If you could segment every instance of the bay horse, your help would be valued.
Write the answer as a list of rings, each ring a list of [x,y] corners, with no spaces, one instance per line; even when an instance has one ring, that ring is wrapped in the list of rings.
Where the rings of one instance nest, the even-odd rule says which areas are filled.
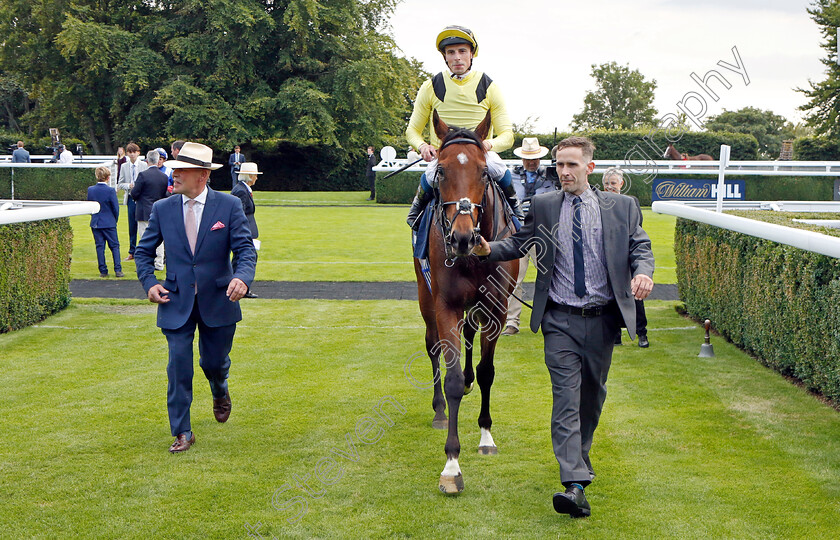
[[[492,119],[489,112],[474,131],[446,126],[435,110],[432,118],[433,128],[441,142],[438,154],[436,206],[429,236],[430,291],[417,258],[415,262],[420,310],[426,326],[425,343],[432,365],[434,392],[432,406],[435,413],[433,427],[440,429],[448,428],[445,450],[447,460],[439,481],[439,490],[446,494],[457,494],[465,488],[459,464],[458,412],[462,397],[472,390],[474,381],[478,382],[482,399],[478,421],[481,433],[478,452],[484,455],[497,454],[497,449],[491,434],[490,392],[494,377],[494,352],[507,313],[507,300],[516,285],[519,265],[517,260],[498,263],[484,263],[470,253],[482,233],[492,240],[509,236],[512,232],[506,201],[487,173],[483,141],[489,133]],[[481,358],[473,373],[472,344],[480,325]],[[442,392],[440,366],[441,358],[447,367]],[[462,333],[466,359],[463,371],[460,360]],[[448,423],[445,409],[449,407]]]
[[[681,153],[672,145],[674,144],[669,144],[668,147],[663,155],[663,158],[668,158],[672,160],[689,160],[708,161],[712,161],[715,159],[713,157],[707,154],[702,154],[691,156],[685,153]]]

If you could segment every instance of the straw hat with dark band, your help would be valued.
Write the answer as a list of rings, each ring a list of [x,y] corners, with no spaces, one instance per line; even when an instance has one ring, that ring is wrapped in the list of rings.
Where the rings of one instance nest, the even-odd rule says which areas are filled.
[[[175,159],[164,162],[164,166],[174,169],[181,168],[198,168],[214,170],[221,168],[221,164],[212,163],[212,149],[206,145],[190,142],[186,142]]]

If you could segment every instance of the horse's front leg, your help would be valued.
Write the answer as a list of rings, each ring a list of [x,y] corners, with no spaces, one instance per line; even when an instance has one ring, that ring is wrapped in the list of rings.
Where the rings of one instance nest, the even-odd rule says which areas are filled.
[[[441,348],[440,355],[444,361],[447,369],[444,381],[444,390],[449,411],[448,432],[445,449],[447,459],[446,464],[440,476],[439,485],[440,491],[446,494],[456,494],[464,490],[464,483],[459,464],[460,446],[458,434],[458,416],[461,400],[464,394],[465,380],[460,361],[461,339],[460,341],[461,316],[463,312],[457,313],[450,308],[438,304],[437,317],[438,334],[441,338],[440,344]]]
[[[470,317],[464,318],[463,333],[465,355],[464,370],[465,384],[464,395],[469,394],[474,388],[475,375],[473,367],[473,345],[475,335],[478,329],[471,321]]]
[[[494,381],[495,373],[494,358],[496,345],[506,318],[507,304],[503,298],[495,298],[493,302],[488,302],[489,309],[483,322],[481,336],[481,359],[476,367],[477,379],[481,393],[481,403],[478,421],[481,435],[478,452],[483,455],[496,455],[498,451],[491,434],[492,422],[490,411],[490,402],[491,388]]]

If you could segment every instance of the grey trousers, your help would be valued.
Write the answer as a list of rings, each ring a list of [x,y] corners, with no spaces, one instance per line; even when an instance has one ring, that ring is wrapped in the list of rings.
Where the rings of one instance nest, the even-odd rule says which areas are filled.
[[[615,339],[620,329],[621,317],[616,306],[615,312],[595,317],[585,317],[560,311],[555,303],[549,301],[541,323],[544,336],[545,361],[551,378],[553,397],[551,432],[553,449],[560,468],[561,482],[565,484],[575,482],[585,486],[590,483],[590,473],[595,473],[589,457],[594,432],[597,426],[606,396],[606,384]]]

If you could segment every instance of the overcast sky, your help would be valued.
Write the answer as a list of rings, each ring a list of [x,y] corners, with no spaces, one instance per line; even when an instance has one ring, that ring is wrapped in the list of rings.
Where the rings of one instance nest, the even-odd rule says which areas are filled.
[[[500,84],[513,122],[522,123],[528,116],[537,117],[538,132],[549,133],[556,127],[566,131],[573,115],[582,110],[585,93],[594,88],[590,65],[615,61],[639,70],[647,80],[656,79],[655,105],[660,115],[679,112],[678,103],[690,92],[699,92],[707,107],[706,116],[747,106],[769,109],[795,122],[803,118],[797,107],[805,103],[805,97],[793,89],[824,78],[822,35],[806,10],[811,0],[592,0],[581,2],[564,2],[560,0],[403,0],[391,19],[391,32],[404,55],[420,60],[431,74],[446,68],[434,45],[436,34],[446,25],[456,24],[472,28],[481,47],[474,65]],[[731,84],[730,90],[714,80],[709,85],[720,97],[716,103],[690,78],[693,72],[702,78],[714,68]],[[734,66],[733,46],[737,48],[750,85],[739,74],[716,65],[722,60]],[[690,109],[700,113],[703,105],[694,97],[685,102]]]

